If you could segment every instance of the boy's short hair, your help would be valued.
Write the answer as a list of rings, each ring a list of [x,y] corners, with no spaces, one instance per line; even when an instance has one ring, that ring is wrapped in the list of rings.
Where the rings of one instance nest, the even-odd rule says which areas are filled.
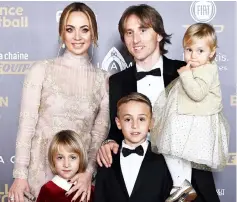
[[[196,23],[192,25],[186,30],[186,31],[183,38],[183,47],[185,47],[191,45],[194,41],[196,39],[201,39],[205,38],[208,40],[209,46],[211,50],[212,51],[217,48],[217,38],[215,30],[213,26],[207,23]],[[215,53],[214,55],[211,59],[212,61],[215,57]]]
[[[133,92],[129,94],[128,95],[121,98],[117,103],[117,117],[119,113],[119,107],[123,104],[125,104],[131,101],[140,102],[140,103],[144,103],[150,108],[150,112],[152,116],[152,106],[151,102],[148,97],[143,94],[137,92]]]
[[[62,130],[55,135],[52,140],[48,151],[48,157],[49,165],[53,173],[53,174],[57,174],[56,171],[54,161],[54,155],[58,152],[59,148],[59,146],[63,146],[67,147],[70,151],[75,152],[79,157],[79,168],[78,172],[83,172],[86,170],[88,158],[87,160],[87,153],[86,153],[83,145],[82,138],[80,135],[75,132],[71,130]]]

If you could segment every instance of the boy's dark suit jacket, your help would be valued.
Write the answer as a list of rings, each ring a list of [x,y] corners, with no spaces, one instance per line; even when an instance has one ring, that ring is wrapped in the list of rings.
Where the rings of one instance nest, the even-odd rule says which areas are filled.
[[[116,155],[113,156],[113,162],[110,168],[101,167],[103,168],[98,168],[98,172],[96,178],[96,184],[95,189],[94,202],[165,202],[165,200],[170,194],[172,187],[172,180],[167,166],[164,159],[163,155],[152,153],[150,143],[142,163],[132,192],[130,197],[129,197],[121,169],[120,162],[120,152]]]
[[[110,112],[111,128],[107,139],[114,139],[117,143],[121,145],[122,140],[123,136],[121,132],[117,127],[115,121],[116,114],[117,110],[117,103],[120,98],[132,92],[137,92],[136,66],[135,65],[131,67],[126,69],[125,70],[111,76],[109,80],[109,90]],[[213,176],[211,172],[194,169],[192,169],[192,183],[194,187],[197,192],[198,196],[194,202],[218,202],[220,201],[216,192]],[[169,59],[163,56],[163,71],[164,85],[166,86],[173,80],[178,77],[177,69],[187,64],[183,61],[173,60]]]

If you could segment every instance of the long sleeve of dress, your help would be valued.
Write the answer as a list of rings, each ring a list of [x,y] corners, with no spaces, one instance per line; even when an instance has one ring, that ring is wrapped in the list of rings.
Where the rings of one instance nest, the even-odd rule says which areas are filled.
[[[26,76],[23,86],[23,91],[21,103],[21,110],[19,120],[19,124],[17,137],[16,144],[16,152],[14,168],[13,173],[13,177],[16,178],[27,179],[28,175],[28,168],[30,159],[31,141],[34,135],[37,122],[38,118],[38,110],[40,105],[41,95],[42,84],[44,79],[45,69],[44,65],[41,61],[41,63],[35,63],[30,70]]]
[[[215,75],[217,72],[216,68],[212,65],[211,64],[209,65],[205,65],[201,67],[196,68],[191,70],[186,71],[180,74],[180,78],[182,83],[183,88],[187,95],[193,100],[197,102],[198,102],[202,101],[209,92],[211,86]]]
[[[98,150],[101,145],[102,141],[103,141],[107,138],[110,123],[109,120],[109,105],[108,86],[108,79],[105,79],[105,82],[101,88],[101,92],[102,98],[99,108],[98,113],[95,119],[94,124],[91,131],[91,143],[89,147],[88,156],[88,162],[87,171],[91,172],[92,173],[95,171],[96,167],[96,155]]]

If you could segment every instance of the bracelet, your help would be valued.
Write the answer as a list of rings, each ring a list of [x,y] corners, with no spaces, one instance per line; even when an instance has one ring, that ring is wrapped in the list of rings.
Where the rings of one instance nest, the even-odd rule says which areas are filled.
[[[106,139],[108,140],[104,140],[102,143],[102,146],[109,143],[110,142],[112,142],[117,143],[115,141],[111,139]]]

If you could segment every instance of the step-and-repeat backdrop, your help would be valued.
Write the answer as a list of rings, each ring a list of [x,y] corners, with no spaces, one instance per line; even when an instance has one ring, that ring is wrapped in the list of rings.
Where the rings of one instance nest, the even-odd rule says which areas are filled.
[[[196,22],[208,22],[214,25],[218,38],[218,47],[216,57],[219,69],[223,99],[225,113],[229,121],[231,128],[228,165],[223,172],[214,173],[217,191],[222,202],[236,202],[236,85],[235,78],[236,60],[236,27],[237,25],[235,13],[237,12],[236,6],[236,2],[191,1],[187,2],[170,1],[150,2],[135,1],[131,2],[95,2],[91,1],[85,3],[92,8],[96,15],[99,29],[99,47],[93,51],[93,62],[96,68],[100,68],[115,73],[131,66],[131,58],[127,56],[127,52],[120,40],[119,34],[117,28],[118,22],[123,12],[128,6],[136,4],[146,3],[154,7],[159,11],[163,18],[166,31],[172,34],[172,44],[167,47],[169,51],[168,57],[181,60],[183,59],[182,43],[182,38],[185,31],[188,26]],[[23,79],[33,61],[56,57],[59,49],[58,38],[58,23],[63,8],[71,2],[0,2],[0,202],[6,202],[9,188],[12,182],[12,172],[14,161],[16,136],[17,132]]]

